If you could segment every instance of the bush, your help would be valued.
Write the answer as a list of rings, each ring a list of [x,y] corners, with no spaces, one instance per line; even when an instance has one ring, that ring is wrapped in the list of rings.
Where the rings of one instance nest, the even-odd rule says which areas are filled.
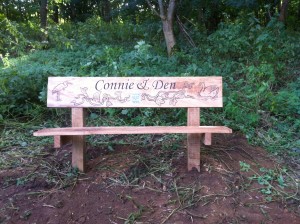
[[[42,46],[40,42],[43,35],[42,31],[38,27],[38,26],[31,22],[26,23],[19,23],[13,22],[8,20],[4,15],[0,14],[0,54],[4,54],[8,53],[13,56],[20,56],[26,53],[30,50],[35,49],[40,49]]]
[[[224,102],[224,109],[203,109],[201,120],[208,124],[225,124],[246,134],[249,139],[259,144],[268,145],[280,145],[287,146],[287,142],[296,138],[296,134],[288,135],[286,130],[291,129],[296,131],[300,124],[294,121],[299,120],[299,79],[296,78],[299,73],[300,49],[300,39],[298,33],[289,33],[277,21],[273,20],[265,28],[254,22],[231,24],[222,24],[215,33],[206,38],[201,35],[194,41],[200,45],[192,49],[182,47],[169,59],[161,45],[161,40],[155,27],[150,31],[143,25],[133,25],[129,23],[104,23],[96,17],[89,19],[86,23],[53,25],[49,29],[49,42],[43,47],[48,49],[38,50],[26,56],[13,59],[3,53],[2,60],[0,82],[0,117],[23,116],[34,116],[35,112],[45,107],[47,77],[54,76],[223,76]],[[109,108],[102,113],[113,120],[122,119],[122,122],[138,124],[152,124],[160,120],[166,123],[174,124],[174,120],[180,124],[184,123],[186,118],[184,109],[165,112],[165,110],[145,110],[135,109],[117,110]],[[285,139],[279,143],[273,139]]]

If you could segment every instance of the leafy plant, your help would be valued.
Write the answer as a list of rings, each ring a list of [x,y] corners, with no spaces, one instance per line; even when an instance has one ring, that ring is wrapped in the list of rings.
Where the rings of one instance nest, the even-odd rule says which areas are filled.
[[[297,188],[298,187],[297,183],[293,183],[293,181],[290,177],[286,168],[280,169],[281,168],[273,169],[269,169],[262,167],[259,169],[259,173],[249,166],[251,165],[241,161],[239,161],[242,173],[243,172],[250,172],[254,174],[248,179],[251,181],[255,181],[260,185],[263,187],[259,188],[260,192],[264,195],[266,200],[271,202],[274,198],[279,197],[282,199],[288,199],[292,198],[296,195],[294,194],[290,194],[289,190],[285,191],[286,186],[287,187],[291,187],[291,183],[295,184],[297,186],[292,186]]]
[[[241,167],[241,171],[246,172],[248,172],[250,169],[250,165],[242,161],[239,161],[240,167]]]
[[[0,59],[1,61],[3,66],[5,67],[9,67],[10,65],[9,58],[8,60],[9,56],[9,53],[6,53],[4,57],[2,56],[4,55],[0,54]]]

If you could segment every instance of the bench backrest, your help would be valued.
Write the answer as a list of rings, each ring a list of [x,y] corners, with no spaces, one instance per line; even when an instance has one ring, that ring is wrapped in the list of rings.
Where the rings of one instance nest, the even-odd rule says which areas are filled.
[[[47,107],[68,107],[72,108],[77,107],[141,107],[201,107],[223,107],[222,92],[222,77],[48,77],[48,84]]]

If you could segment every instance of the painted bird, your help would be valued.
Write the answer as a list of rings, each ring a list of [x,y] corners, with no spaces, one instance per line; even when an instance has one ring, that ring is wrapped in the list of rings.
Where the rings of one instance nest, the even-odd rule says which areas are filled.
[[[205,83],[201,82],[200,84],[199,82],[199,87],[200,91],[198,93],[199,96],[205,99],[214,99],[218,97],[219,89],[219,87],[215,85],[213,85],[205,86]]]
[[[60,94],[61,96],[61,91],[65,90],[68,86],[72,84],[73,83],[67,82],[69,81],[64,81],[64,82],[59,84],[53,88],[52,92],[52,96],[54,94],[56,94],[56,101],[61,101]]]

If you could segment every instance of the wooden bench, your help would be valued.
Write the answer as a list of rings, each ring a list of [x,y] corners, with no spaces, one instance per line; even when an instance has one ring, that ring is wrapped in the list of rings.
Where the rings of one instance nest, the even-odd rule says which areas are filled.
[[[211,145],[212,133],[233,133],[230,128],[223,126],[200,126],[200,107],[223,107],[222,92],[222,77],[49,77],[48,82],[47,107],[72,108],[72,127],[56,128],[50,128],[44,129],[34,132],[34,136],[54,136],[54,146],[57,148],[72,140],[72,166],[84,172],[85,168],[85,154],[86,149],[85,136],[90,135],[117,134],[157,134],[180,133],[187,134],[187,139],[188,171],[195,167],[200,173],[200,141],[202,140],[205,145]],[[136,126],[90,127],[85,127],[85,108],[134,108],[138,107],[145,108],[187,108],[187,126]]]

